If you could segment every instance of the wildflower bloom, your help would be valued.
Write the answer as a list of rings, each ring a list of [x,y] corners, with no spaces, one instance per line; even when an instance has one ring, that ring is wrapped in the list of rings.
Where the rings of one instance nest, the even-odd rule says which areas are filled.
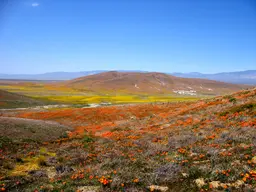
[[[99,180],[99,182],[103,184],[104,185],[110,184],[109,183],[110,181],[106,178],[104,177],[106,176],[102,176]]]

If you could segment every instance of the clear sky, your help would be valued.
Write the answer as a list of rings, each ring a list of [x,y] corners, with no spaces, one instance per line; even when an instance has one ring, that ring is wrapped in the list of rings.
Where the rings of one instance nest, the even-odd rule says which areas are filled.
[[[0,0],[0,73],[24,73],[28,74],[61,71],[81,71],[102,69],[107,70],[141,70],[165,72],[198,72],[209,73],[256,69],[256,0],[250,0],[35,0]]]

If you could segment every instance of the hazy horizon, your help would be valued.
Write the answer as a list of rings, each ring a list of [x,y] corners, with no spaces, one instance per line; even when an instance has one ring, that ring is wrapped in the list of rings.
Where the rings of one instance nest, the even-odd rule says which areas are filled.
[[[168,73],[170,74],[175,73],[182,73],[187,74],[192,73],[209,74],[227,73],[243,72],[248,71],[256,71],[256,69],[252,69],[240,71],[224,71],[216,73],[204,73],[196,71],[187,72],[177,71],[161,71],[150,71],[136,70],[128,70],[124,69],[120,70],[116,69],[108,70],[103,69],[101,70],[91,70],[85,71],[87,70],[81,71],[54,71],[39,73],[0,73],[0,74],[11,75],[40,75],[54,73],[76,73],[89,72],[100,71],[105,72],[116,71],[121,72],[125,71],[130,72],[151,72]]]

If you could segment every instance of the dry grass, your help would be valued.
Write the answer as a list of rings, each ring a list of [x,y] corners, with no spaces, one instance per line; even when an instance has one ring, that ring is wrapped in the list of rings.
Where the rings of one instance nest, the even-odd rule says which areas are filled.
[[[12,139],[13,140],[29,140],[37,142],[47,142],[55,140],[61,137],[65,132],[66,131],[71,131],[72,129],[66,126],[60,125],[59,123],[46,121],[38,120],[25,119],[9,117],[0,117],[0,136],[4,136]]]

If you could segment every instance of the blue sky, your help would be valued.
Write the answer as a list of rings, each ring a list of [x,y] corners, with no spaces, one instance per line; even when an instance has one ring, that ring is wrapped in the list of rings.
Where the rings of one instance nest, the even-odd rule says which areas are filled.
[[[18,0],[0,0],[0,62],[1,68],[0,73],[25,73],[29,74],[59,71],[81,71],[102,69],[107,70],[143,70],[165,72],[198,72],[209,73],[256,69],[256,0],[250,0],[115,0]]]

